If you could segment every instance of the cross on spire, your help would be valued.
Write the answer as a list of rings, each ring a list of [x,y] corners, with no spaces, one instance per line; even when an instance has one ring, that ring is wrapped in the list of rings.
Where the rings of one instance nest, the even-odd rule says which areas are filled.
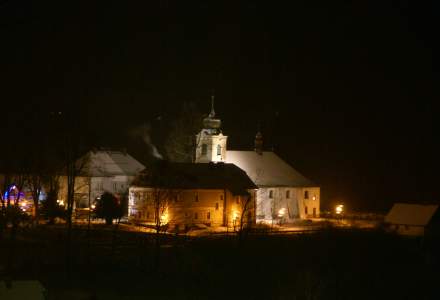
[[[213,95],[211,95],[211,111],[209,115],[210,118],[214,118],[215,116],[214,104],[214,100],[215,96]]]

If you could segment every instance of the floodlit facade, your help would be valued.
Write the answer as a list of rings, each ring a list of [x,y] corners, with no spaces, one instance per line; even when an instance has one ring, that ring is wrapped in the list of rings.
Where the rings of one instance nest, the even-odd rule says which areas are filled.
[[[212,106],[210,114],[203,121],[204,128],[196,136],[196,163],[222,162],[226,161],[227,136],[223,135],[220,129],[221,127],[221,120],[215,117],[214,104],[214,98],[212,98]]]
[[[256,187],[245,173],[235,165],[222,163],[216,164],[168,163],[162,162],[166,165],[159,171],[150,168],[140,175],[129,189],[129,220],[137,223],[154,224],[159,217],[162,224],[178,230],[187,229],[195,225],[204,225],[214,227],[222,226],[235,227],[240,225],[241,221],[250,225],[255,223],[255,203]]]
[[[248,175],[259,188],[257,194],[257,222],[291,222],[298,219],[317,218],[320,214],[320,187],[315,184],[294,169],[273,152],[260,151],[260,153],[256,151],[227,151],[227,162],[235,164],[245,171]]]
[[[244,170],[258,188],[256,196],[256,216],[257,222],[292,222],[299,219],[318,218],[320,214],[320,187],[305,177],[284,161],[273,152],[263,151],[263,136],[258,132],[255,139],[255,151],[233,151],[227,150],[227,136],[223,135],[220,129],[221,125],[221,120],[215,117],[213,106],[211,112],[203,122],[203,128],[197,136],[196,163],[223,162],[234,164]]]
[[[121,197],[127,194],[129,186],[139,172],[145,168],[141,163],[128,154],[122,151],[100,150],[88,152],[78,160],[78,167],[80,175],[76,177],[75,186],[75,208],[89,208],[89,203],[91,204],[106,191]],[[60,181],[60,189],[58,198],[59,203],[63,204],[67,203],[67,176],[61,176]]]

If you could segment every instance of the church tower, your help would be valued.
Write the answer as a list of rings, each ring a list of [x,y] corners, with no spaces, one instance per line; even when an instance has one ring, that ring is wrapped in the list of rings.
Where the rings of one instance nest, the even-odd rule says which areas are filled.
[[[226,154],[227,136],[223,135],[221,131],[221,119],[215,118],[214,103],[214,96],[212,96],[211,111],[209,115],[203,120],[203,128],[196,136],[196,156],[195,162],[198,163],[221,162],[225,162],[226,158]]]

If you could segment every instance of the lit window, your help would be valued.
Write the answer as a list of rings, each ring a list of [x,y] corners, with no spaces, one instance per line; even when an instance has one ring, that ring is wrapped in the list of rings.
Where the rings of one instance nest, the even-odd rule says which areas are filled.
[[[273,196],[273,190],[270,190],[269,193],[269,198],[271,198],[272,200]]]
[[[309,191],[305,191],[304,194],[304,199],[309,199]]]
[[[215,208],[215,210],[218,210],[219,208],[219,203],[216,203]]]
[[[286,193],[286,198],[289,199],[290,197],[290,190],[287,190]]]
[[[219,145],[217,145],[217,155],[220,156],[221,154],[221,146]]]
[[[202,152],[201,150],[202,154],[201,152],[202,155],[207,155],[207,152],[208,148],[207,144],[202,144]]]
[[[207,212],[207,218],[209,221],[210,217],[210,212]]]

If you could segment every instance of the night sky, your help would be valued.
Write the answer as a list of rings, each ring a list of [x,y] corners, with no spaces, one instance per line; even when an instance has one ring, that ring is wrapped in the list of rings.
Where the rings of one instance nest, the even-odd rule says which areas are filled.
[[[209,112],[211,90],[215,89],[217,114],[223,121],[223,133],[229,135],[229,149],[251,149],[256,131],[261,126],[267,148],[275,151],[304,174],[321,185],[324,208],[338,201],[344,201],[349,208],[369,210],[386,209],[395,201],[438,201],[438,134],[434,130],[439,110],[439,64],[435,57],[439,50],[438,34],[440,6],[432,1],[283,1],[275,4],[269,1],[14,1],[0,0],[0,77],[4,140],[30,148],[28,137],[38,134],[29,130],[31,120],[44,122],[52,111],[78,110],[78,121],[85,125],[98,146],[127,147],[134,154],[144,151],[141,144],[133,142],[128,133],[134,127],[146,122],[151,124],[154,140],[160,150],[168,127],[186,101],[193,101],[204,112]]]

